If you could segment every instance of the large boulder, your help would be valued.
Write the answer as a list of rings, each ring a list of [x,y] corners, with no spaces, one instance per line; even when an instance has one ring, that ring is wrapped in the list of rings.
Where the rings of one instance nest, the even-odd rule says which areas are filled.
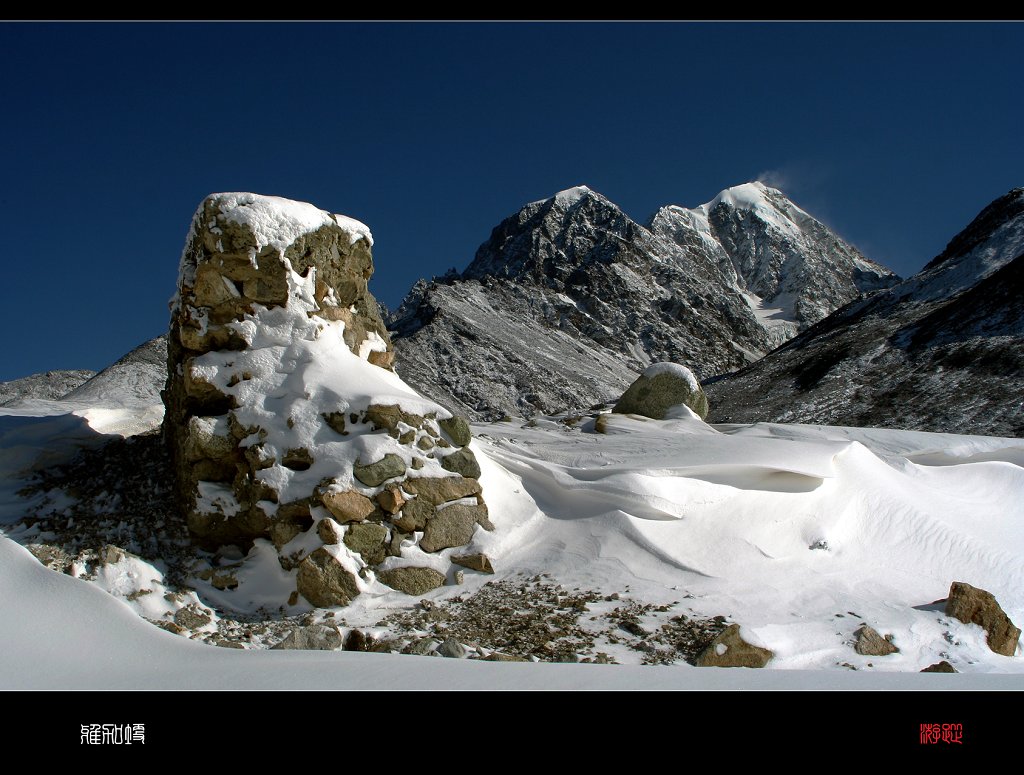
[[[427,533],[425,551],[467,544],[476,528],[492,529],[483,501],[468,423],[405,385],[392,370],[392,345],[367,283],[373,271],[370,231],[363,224],[301,202],[234,192],[209,196],[196,212],[181,261],[177,293],[173,300],[168,348],[164,431],[173,459],[177,495],[194,539],[208,549],[234,543],[245,551],[261,539],[272,543],[284,572],[295,574],[297,592],[314,606],[345,606],[374,576],[369,571]],[[411,471],[418,482],[437,481],[403,489]],[[476,505],[453,503],[471,495]],[[253,574],[235,574],[242,586]],[[438,520],[445,507],[456,508]]]
[[[697,657],[694,664],[699,667],[741,667],[760,668],[765,666],[774,655],[772,651],[748,643],[740,636],[740,625],[732,624],[716,637]]]
[[[664,419],[669,409],[682,405],[687,406],[702,419],[706,418],[709,408],[708,400],[697,379],[689,369],[678,364],[667,362],[661,362],[650,365],[638,379],[633,382],[619,400],[613,409],[615,413],[637,414],[655,419]]]
[[[991,593],[962,582],[952,582],[944,613],[968,624],[977,624],[986,631],[988,647],[995,653],[1011,657],[1015,654],[1021,632],[1007,616]]]

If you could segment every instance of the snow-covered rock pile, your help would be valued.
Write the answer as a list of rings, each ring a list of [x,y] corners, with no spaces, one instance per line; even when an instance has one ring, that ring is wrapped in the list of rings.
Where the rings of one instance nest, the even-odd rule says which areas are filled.
[[[344,605],[377,581],[416,595],[443,584],[449,568],[446,550],[469,543],[478,524],[491,530],[467,423],[417,394],[391,371],[392,348],[367,282],[373,271],[370,230],[356,221],[289,200],[238,193],[212,195],[198,208],[181,262],[178,292],[172,302],[164,431],[174,458],[178,492],[193,536],[207,547],[272,541],[282,569],[296,579],[289,603],[301,596],[316,607]]]

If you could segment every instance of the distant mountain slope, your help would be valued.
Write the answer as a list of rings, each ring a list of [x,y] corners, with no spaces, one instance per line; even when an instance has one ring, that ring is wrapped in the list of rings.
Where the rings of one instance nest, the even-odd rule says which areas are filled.
[[[8,406],[26,400],[34,399],[57,400],[76,388],[97,373],[89,370],[53,370],[10,381],[0,383],[0,406]]]
[[[1024,188],[1015,189],[992,203],[919,273],[882,293],[843,308],[763,359],[738,373],[706,386],[711,404],[710,419],[717,422],[765,421],[890,427],[921,430],[1013,436],[1024,435],[1024,226]]]
[[[63,400],[122,406],[148,406],[162,403],[160,392],[167,377],[167,348],[166,335],[162,335],[140,345],[111,365],[63,396]]]
[[[802,328],[862,293],[896,282],[896,276],[869,261],[773,189],[754,183],[726,190],[708,204],[694,210],[662,207],[646,228],[632,220],[613,202],[582,185],[530,204],[497,226],[464,272],[416,284],[390,322],[398,372],[421,392],[476,418],[582,409],[616,397],[651,361],[669,360],[688,365],[701,379],[729,372],[755,361]]]

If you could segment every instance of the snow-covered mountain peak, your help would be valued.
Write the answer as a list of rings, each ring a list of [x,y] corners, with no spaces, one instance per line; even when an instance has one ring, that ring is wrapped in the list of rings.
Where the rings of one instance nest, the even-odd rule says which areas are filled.
[[[530,202],[523,209],[533,208],[540,205],[551,204],[566,210],[585,198],[593,198],[610,203],[604,196],[585,185],[581,184],[557,192],[552,196]]]
[[[735,208],[754,209],[769,205],[769,194],[782,195],[780,191],[768,187],[759,181],[753,181],[725,189],[718,194],[714,199],[702,206],[709,210],[723,202]]]
[[[580,185],[560,191],[555,194],[554,198],[557,203],[564,206],[568,206],[573,204],[585,196],[590,195],[595,193],[590,188],[585,185]]]

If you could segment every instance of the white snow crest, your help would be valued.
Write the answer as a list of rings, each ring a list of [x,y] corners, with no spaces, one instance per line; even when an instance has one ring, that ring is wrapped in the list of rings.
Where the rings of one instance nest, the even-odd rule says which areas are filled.
[[[670,362],[658,362],[647,367],[643,373],[644,377],[651,378],[663,374],[670,374],[686,381],[692,390],[696,391],[700,389],[698,381],[692,371],[684,366]]]
[[[335,214],[333,217],[336,224],[349,234],[350,245],[355,243],[360,239],[365,239],[370,246],[374,245],[372,234],[368,226],[359,221],[344,215]]]
[[[257,243],[257,251],[269,246],[283,251],[301,236],[336,222],[331,214],[310,204],[272,196],[265,196],[249,193],[232,192],[213,195],[225,220],[250,227]]]

